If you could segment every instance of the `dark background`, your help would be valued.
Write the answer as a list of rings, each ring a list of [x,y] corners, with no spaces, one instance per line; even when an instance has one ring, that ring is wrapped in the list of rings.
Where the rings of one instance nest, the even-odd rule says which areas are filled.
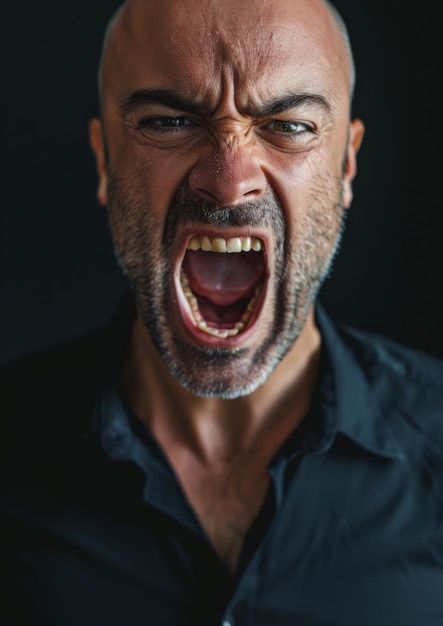
[[[90,117],[97,115],[96,72],[104,27],[118,2],[109,0],[43,1],[16,1],[3,6],[0,27],[1,56],[4,66],[1,82],[1,245],[0,360],[6,360],[90,330],[107,320],[126,285],[114,259],[104,210],[97,204],[95,166],[88,142],[87,128]],[[441,113],[442,53],[436,2],[433,8],[417,0],[408,1],[378,0],[341,0],[336,3],[349,26],[358,72],[355,113],[365,121],[366,135],[359,157],[359,172],[354,185],[355,196],[341,250],[332,274],[320,296],[329,311],[337,318],[443,357],[443,303],[441,281],[443,266],[441,193],[443,121]]]

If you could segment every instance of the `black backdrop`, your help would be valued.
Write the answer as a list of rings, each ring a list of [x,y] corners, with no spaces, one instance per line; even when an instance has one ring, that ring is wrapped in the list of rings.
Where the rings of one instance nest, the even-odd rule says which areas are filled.
[[[117,0],[78,0],[74,2],[17,0],[2,7],[0,26],[1,57],[4,64],[1,82],[1,253],[0,360],[6,360],[77,335],[104,322],[126,286],[114,259],[104,210],[97,205],[95,166],[88,144],[87,121],[97,113],[96,72],[103,30]],[[441,274],[443,270],[441,191],[442,177],[442,124],[440,92],[442,81],[442,54],[437,9],[416,0],[336,0],[349,26],[358,70],[355,113],[365,121],[366,135],[359,157],[359,172],[354,186],[355,196],[339,256],[320,296],[329,311],[339,319],[385,335],[443,357]]]

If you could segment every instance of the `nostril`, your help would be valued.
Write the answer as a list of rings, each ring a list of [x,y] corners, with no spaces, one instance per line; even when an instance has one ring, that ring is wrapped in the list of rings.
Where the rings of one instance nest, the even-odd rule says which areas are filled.
[[[254,190],[252,190],[245,193],[244,196],[245,197],[249,198],[252,197],[258,197],[261,193],[262,192],[258,189]]]
[[[203,199],[212,203],[217,204],[218,200],[216,196],[209,191],[203,188],[199,187],[195,188],[194,187],[194,192],[198,195]]]
[[[234,194],[231,193],[227,190],[219,189],[217,194],[213,193],[207,189],[200,187],[194,187],[193,189],[194,193],[204,200],[218,206],[230,206],[232,207],[240,205],[246,201],[251,202],[259,199],[262,194],[262,191],[258,189],[251,190],[244,193],[239,192]]]

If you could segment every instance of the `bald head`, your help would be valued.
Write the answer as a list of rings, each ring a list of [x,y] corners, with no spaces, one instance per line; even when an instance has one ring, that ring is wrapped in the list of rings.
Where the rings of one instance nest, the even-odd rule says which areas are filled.
[[[207,3],[203,13],[199,3],[194,0],[127,0],[116,11],[108,23],[104,38],[98,78],[100,98],[102,103],[119,61],[125,54],[125,47],[131,44],[136,36],[148,39],[161,32],[165,38],[171,38],[172,43],[176,40],[180,25],[188,32],[192,23],[203,37],[210,37],[210,23],[215,37],[223,30],[227,33],[227,45],[235,49],[239,40],[250,41],[249,54],[253,57],[256,38],[253,32],[262,19],[267,24],[272,15],[284,15],[284,22],[288,29],[292,27],[308,28],[306,36],[319,30],[327,37],[326,49],[315,50],[315,41],[312,46],[312,53],[317,54],[323,52],[335,58],[347,76],[349,96],[352,100],[355,81],[355,69],[351,45],[346,25],[338,11],[328,0],[268,0],[258,3],[254,0],[217,0]]]

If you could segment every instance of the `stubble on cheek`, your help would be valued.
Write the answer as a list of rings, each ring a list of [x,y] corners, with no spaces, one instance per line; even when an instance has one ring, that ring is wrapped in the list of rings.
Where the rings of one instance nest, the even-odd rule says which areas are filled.
[[[134,293],[140,314],[156,348],[174,376],[187,388],[198,395],[231,398],[250,393],[265,380],[294,344],[304,325],[309,309],[332,262],[342,230],[342,217],[340,181],[334,186],[320,178],[311,192],[307,208],[290,217],[292,237],[290,242],[286,236],[287,228],[282,209],[270,191],[262,201],[243,205],[235,209],[214,206],[194,196],[186,186],[178,190],[166,214],[162,217],[150,206],[146,194],[140,195],[141,186],[133,183],[127,184],[109,175],[109,218],[116,255]],[[178,318],[177,308],[172,300],[175,294],[173,280],[176,240],[181,228],[188,223],[197,224],[214,224],[223,229],[243,225],[264,227],[273,230],[276,244],[272,255],[274,277],[268,305],[264,315],[268,332],[257,337],[257,343],[254,347],[232,350],[205,347],[195,344],[186,336]]]
[[[292,300],[297,300],[298,306],[294,312],[302,321],[306,319],[307,313],[324,281],[331,272],[333,263],[339,248],[344,230],[346,214],[343,207],[343,184],[341,176],[335,178],[317,176],[312,184],[305,210],[299,213],[293,223],[291,234],[288,254],[289,258],[288,267],[292,268],[291,274],[288,278],[291,290],[298,295]]]
[[[179,188],[163,221],[149,205],[149,201],[139,198],[137,192],[138,186],[126,184],[115,176],[109,175],[108,213],[117,259],[134,292],[139,312],[155,346],[173,374],[185,387],[200,395],[228,395],[233,398],[240,380],[244,389],[249,389],[260,376],[259,372],[265,359],[259,349],[234,349],[226,350],[197,345],[188,338],[180,320],[174,300],[175,294],[173,277],[174,273],[177,235],[184,225],[192,223],[198,232],[199,225],[213,224],[225,229],[244,225],[266,227],[276,232],[276,247],[273,256],[276,261],[276,275],[282,275],[284,263],[285,226],[281,210],[269,194],[262,202],[243,206],[237,210],[214,206],[199,199],[187,187]],[[274,319],[277,306],[275,306],[269,321]]]
[[[162,285],[167,274],[161,243],[163,234],[163,228],[161,217],[153,210],[145,194],[140,192],[141,186],[134,182],[128,182],[121,180],[111,172],[108,175],[108,220],[113,242],[115,256],[123,273],[127,278],[136,300],[138,308],[142,311],[149,310],[149,301],[160,298],[159,288],[153,288],[152,285]],[[158,325],[162,326],[166,320],[160,319],[153,321]]]

